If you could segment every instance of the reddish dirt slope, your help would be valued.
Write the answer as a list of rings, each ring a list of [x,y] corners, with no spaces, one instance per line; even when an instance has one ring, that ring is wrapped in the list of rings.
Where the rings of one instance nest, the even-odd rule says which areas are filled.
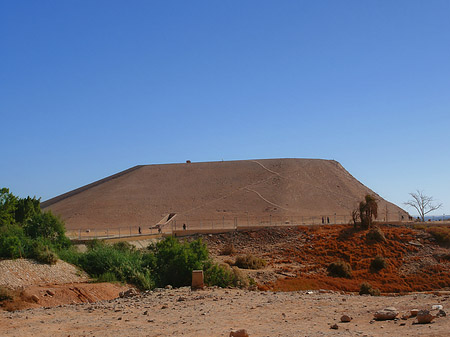
[[[355,179],[337,161],[312,159],[269,159],[237,161],[139,166],[68,193],[42,203],[43,208],[60,215],[65,221],[68,229],[87,228],[104,228],[118,226],[134,226],[155,224],[165,215],[171,212],[177,213],[177,219],[210,219],[258,217],[275,217],[288,219],[297,216],[348,215],[366,193],[376,194]],[[386,212],[396,220],[406,212],[379,197],[379,208],[384,216]]]
[[[427,231],[404,227],[380,226],[386,237],[386,242],[374,242],[366,239],[367,230],[354,230],[352,226],[339,226],[329,226],[280,228],[276,229],[271,228],[253,231],[204,236],[210,250],[219,260],[234,260],[229,256],[220,256],[220,252],[232,242],[238,255],[249,253],[267,260],[269,265],[263,270],[253,272],[253,276],[257,279],[264,289],[281,290],[285,291],[294,290],[324,289],[350,291],[354,292],[359,291],[361,283],[367,282],[384,292],[402,292],[440,290],[450,290],[450,249],[438,245]],[[351,265],[353,278],[328,277],[327,266],[338,259],[344,261]],[[379,272],[370,272],[370,263],[377,256],[383,256],[388,265]],[[271,271],[275,277],[266,276]]]

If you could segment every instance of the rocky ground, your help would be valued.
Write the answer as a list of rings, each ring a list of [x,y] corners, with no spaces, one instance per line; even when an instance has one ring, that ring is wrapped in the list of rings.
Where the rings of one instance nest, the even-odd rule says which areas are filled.
[[[106,301],[49,308],[41,308],[10,312],[0,312],[0,330],[2,336],[191,336],[229,336],[231,331],[245,328],[250,336],[297,336],[449,336],[450,320],[448,316],[436,318],[429,324],[414,324],[415,318],[400,319],[402,315],[409,313],[413,309],[431,309],[433,305],[441,305],[445,309],[450,306],[450,296],[446,294],[413,294],[391,297],[372,297],[321,291],[281,292],[253,291],[209,288],[205,290],[192,291],[188,288],[160,289],[129,298],[122,298]],[[398,320],[379,321],[373,320],[375,312],[386,307],[393,307],[399,311]],[[344,323],[340,321],[344,314],[352,318],[351,322]],[[335,329],[330,328],[336,323]]]
[[[328,289],[358,292],[362,283],[367,282],[384,293],[404,293],[417,291],[450,290],[450,247],[440,246],[428,232],[404,226],[380,225],[380,230],[384,233],[385,241],[377,242],[367,239],[368,230],[355,229],[349,225],[335,225],[331,226],[303,226],[279,228],[266,228],[258,230],[194,236],[190,238],[201,237],[214,259],[232,265],[237,256],[249,254],[263,259],[268,263],[264,269],[246,272],[257,281],[261,289],[282,291],[293,290]],[[339,260],[348,263],[352,269],[352,278],[338,278],[329,276],[327,270],[329,264]],[[374,273],[370,268],[370,264],[376,256],[384,257],[386,267]],[[224,253],[231,245],[233,252]]]

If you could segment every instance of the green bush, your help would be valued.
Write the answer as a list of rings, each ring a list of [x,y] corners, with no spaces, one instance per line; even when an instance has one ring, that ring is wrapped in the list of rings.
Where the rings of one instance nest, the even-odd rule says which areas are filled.
[[[0,191],[0,257],[13,258],[33,258],[45,263],[56,263],[57,259],[56,250],[67,248],[71,245],[70,241],[65,235],[64,223],[50,212],[42,212],[40,208],[40,200],[35,198],[18,198],[11,194],[8,189],[2,188]]]
[[[143,258],[144,254],[136,250],[123,250],[122,244],[118,247],[105,244],[100,242],[97,242],[91,246],[86,253],[80,254],[77,258],[76,254],[70,253],[67,257],[76,259],[77,264],[84,270],[93,277],[98,278],[107,277],[111,278],[111,274],[114,274],[114,279],[118,281],[131,283],[142,289],[150,289],[154,287],[154,282],[151,276],[150,270],[146,268]]]
[[[234,265],[240,268],[245,269],[261,269],[265,267],[267,263],[264,259],[256,257],[250,254],[246,254],[248,255],[243,255],[237,256]]]
[[[370,266],[370,270],[373,272],[378,272],[386,267],[387,264],[383,256],[376,256],[371,262]]]
[[[375,228],[370,229],[368,233],[366,234],[366,238],[368,241],[379,242],[386,242],[386,239],[384,234],[382,230],[378,227],[373,227]]]
[[[23,230],[20,226],[14,224],[12,225],[7,225],[0,228],[0,256],[7,258],[17,258],[28,257],[30,249],[32,244],[32,240],[26,236]]]
[[[380,294],[380,290],[372,287],[369,283],[365,282],[361,284],[359,294],[362,295],[367,294],[373,296],[379,296]]]
[[[226,264],[219,265],[215,263],[209,262],[205,266],[205,284],[211,286],[215,285],[223,288],[228,287],[236,287],[243,288],[248,287],[253,280],[250,280],[239,268],[235,267],[231,267]]]
[[[209,262],[205,265],[204,274],[204,280],[205,284],[211,286],[215,285],[223,288],[230,287],[235,285],[234,274],[229,266],[225,265],[221,265],[214,263]]]
[[[328,266],[327,270],[329,275],[334,277],[351,278],[352,276],[352,271],[351,266],[347,263],[341,260],[340,260],[333,262]]]
[[[190,242],[180,242],[176,239],[172,237],[168,237],[164,240],[159,242],[155,245],[150,245],[149,250],[155,254],[155,259],[156,284],[161,287],[169,284],[176,287],[190,285],[192,280],[192,270],[201,270],[208,259],[208,252],[206,246],[200,239]]]
[[[136,247],[128,242],[126,241],[121,241],[113,244],[113,247],[116,249],[121,251],[128,252],[136,251]]]

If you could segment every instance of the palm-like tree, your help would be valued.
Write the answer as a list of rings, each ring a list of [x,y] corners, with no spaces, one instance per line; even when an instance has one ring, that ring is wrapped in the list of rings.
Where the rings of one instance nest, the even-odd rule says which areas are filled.
[[[365,196],[365,200],[360,202],[359,206],[359,210],[361,222],[361,226],[367,228],[368,228],[372,225],[373,221],[373,219],[376,219],[378,215],[377,212],[378,212],[378,208],[377,199],[372,195],[368,194]]]

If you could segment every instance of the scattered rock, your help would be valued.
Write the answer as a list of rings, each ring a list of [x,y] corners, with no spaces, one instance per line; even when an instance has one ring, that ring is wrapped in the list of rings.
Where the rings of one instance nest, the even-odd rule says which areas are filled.
[[[435,317],[427,310],[420,310],[417,314],[417,323],[420,324],[426,324],[431,322]]]
[[[179,302],[186,301],[186,298],[184,297],[180,297],[176,300]]]
[[[249,337],[249,336],[246,330],[244,329],[239,329],[241,330],[232,331],[230,332],[229,337]]]
[[[374,318],[379,321],[388,320],[392,320],[396,318],[399,313],[396,308],[392,307],[389,307],[378,311],[374,314]]]
[[[330,326],[330,329],[335,329],[336,330],[340,327],[336,324],[334,324]]]
[[[437,317],[444,317],[446,316],[446,312],[442,309],[440,309],[436,316]]]
[[[441,305],[433,305],[432,308],[432,310],[442,310],[443,308],[443,306]]]
[[[31,297],[31,301],[32,300],[37,303],[39,302],[39,297],[37,295],[33,294]]]
[[[353,318],[349,316],[344,314],[344,315],[341,316],[340,320],[345,323],[346,322],[350,322],[352,319]]]
[[[174,288],[170,285],[166,285],[165,288],[166,289],[170,290]]]
[[[410,311],[411,317],[416,317],[419,311],[419,309],[413,309]]]
[[[55,295],[55,292],[49,289],[47,289],[46,292],[48,295],[53,296]]]
[[[127,290],[119,293],[119,297],[122,298],[127,298],[132,297],[138,295],[138,292],[133,288],[131,288]]]

